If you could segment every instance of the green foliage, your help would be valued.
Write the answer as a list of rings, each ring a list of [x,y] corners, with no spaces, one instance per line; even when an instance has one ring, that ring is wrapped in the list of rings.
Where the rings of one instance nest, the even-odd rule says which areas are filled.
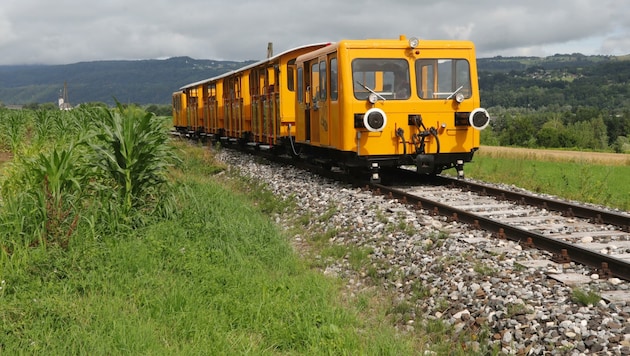
[[[88,143],[94,152],[92,163],[99,173],[112,180],[114,185],[117,189],[112,197],[120,202],[122,209],[123,216],[129,215],[132,210],[147,206],[148,202],[155,201],[160,195],[160,189],[167,184],[166,170],[175,157],[166,144],[168,137],[161,122],[151,113],[145,112],[135,107],[123,108],[119,104],[117,110],[106,110],[101,122],[95,122],[96,131],[95,135],[96,141]]]
[[[175,220],[155,220],[141,228],[109,234],[109,228],[100,224],[80,224],[75,237],[66,249],[53,245],[0,250],[0,336],[2,354],[233,354],[371,354],[394,355],[414,353],[414,341],[397,333],[390,324],[359,320],[355,310],[338,301],[338,287],[335,282],[310,269],[292,253],[292,248],[278,230],[248,197],[224,188],[221,183],[207,176],[204,168],[185,163],[179,165],[184,171],[173,172],[179,184],[171,187],[180,212]],[[46,162],[67,162],[61,148],[57,154],[46,155]],[[82,157],[77,149],[91,146],[73,146],[74,158]],[[81,185],[69,184],[64,189],[77,189]],[[207,163],[197,159],[199,165]]]
[[[474,158],[474,163],[466,166],[467,176],[487,181],[508,184],[514,184],[526,189],[538,192],[542,192],[570,199],[610,206],[625,210],[630,210],[630,202],[627,197],[630,196],[630,187],[627,183],[627,178],[630,174],[630,165],[620,166],[613,166],[599,165],[575,162],[551,162],[534,159],[512,158],[493,158],[479,154]]]
[[[572,300],[575,302],[584,306],[595,305],[601,300],[601,296],[594,292],[589,290],[585,290],[578,288],[574,288],[572,291]]]
[[[0,148],[7,149],[13,153],[17,152],[24,141],[30,125],[31,125],[31,117],[27,111],[17,110],[10,110],[0,109]]]
[[[630,116],[611,116],[605,112],[590,108],[580,107],[576,109],[553,107],[540,109],[535,111],[515,108],[506,109],[500,108],[491,108],[492,117],[491,125],[488,133],[482,132],[481,138],[483,144],[490,145],[555,148],[571,148],[601,151],[612,150],[618,136],[628,134],[626,127],[622,124],[623,120],[630,120]]]
[[[115,233],[145,222],[150,216],[161,217],[172,216],[175,207],[168,191],[167,173],[174,156],[167,143],[168,135],[162,121],[141,110],[125,109],[126,117],[107,109],[87,107],[70,111],[23,111],[1,112],[8,139],[12,141],[14,157],[12,162],[3,166],[4,176],[1,182],[0,217],[0,245],[10,253],[25,246],[54,245],[66,248],[79,229],[89,236],[97,236],[104,231]],[[114,166],[107,163],[108,158],[120,158]],[[91,135],[85,135],[89,128],[93,130]]]
[[[526,57],[479,59],[481,98],[481,104],[489,109],[493,118],[491,122],[493,134],[482,135],[482,143],[489,145],[510,145],[526,147],[571,148],[599,150],[619,150],[619,146],[614,146],[618,136],[630,136],[630,102],[628,98],[630,93],[630,61],[624,61],[615,57],[585,56],[575,54],[542,58]]]

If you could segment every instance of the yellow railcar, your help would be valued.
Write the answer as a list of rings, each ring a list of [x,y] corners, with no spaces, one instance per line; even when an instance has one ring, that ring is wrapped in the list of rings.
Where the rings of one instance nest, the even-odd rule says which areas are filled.
[[[283,145],[289,135],[289,125],[295,125],[295,60],[299,56],[327,45],[327,43],[320,43],[295,48],[231,72],[184,86],[180,89],[187,96],[188,120],[191,134],[207,135],[212,139],[269,148]]]
[[[191,133],[208,136],[213,139],[251,145],[260,148],[275,148],[349,170],[370,171],[372,181],[380,181],[380,168],[415,165],[420,174],[436,174],[447,168],[456,168],[463,178],[463,164],[470,161],[479,146],[479,131],[488,126],[489,116],[480,104],[474,43],[467,41],[445,41],[408,39],[402,35],[397,39],[345,40],[335,43],[321,43],[299,47],[231,72],[182,87],[182,99],[174,101],[174,125],[183,126],[180,110],[175,120],[175,104],[186,109],[186,127]]]
[[[207,100],[207,93],[205,81],[202,81],[193,83],[181,88],[180,89],[185,99],[185,111],[184,118],[181,123],[179,131],[190,136],[203,134],[207,126],[204,107]]]
[[[181,132],[187,130],[187,126],[186,115],[187,110],[186,108],[187,102],[185,94],[181,91],[177,91],[172,94],[172,105],[173,125],[176,131]]]
[[[351,169],[364,169],[372,171],[372,180],[381,180],[378,173],[381,167],[395,167],[405,165],[416,165],[419,173],[431,174],[438,173],[447,168],[456,167],[463,177],[463,164],[470,161],[479,146],[479,131],[489,123],[489,115],[480,105],[474,44],[469,41],[442,41],[409,39],[401,35],[399,39],[345,40],[303,55],[297,58],[296,143],[304,154],[322,158]]]

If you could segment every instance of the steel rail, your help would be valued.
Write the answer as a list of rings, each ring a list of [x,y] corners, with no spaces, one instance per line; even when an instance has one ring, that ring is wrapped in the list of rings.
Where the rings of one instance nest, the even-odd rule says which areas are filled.
[[[452,219],[466,223],[478,228],[492,232],[497,236],[521,243],[523,245],[548,251],[554,254],[560,260],[566,258],[602,271],[604,273],[609,273],[625,280],[630,280],[630,264],[622,260],[574,245],[569,243],[534,232],[519,228],[463,210],[438,202],[424,198],[380,184],[372,184],[373,188],[389,196],[430,211],[434,214],[446,216]]]
[[[589,219],[593,222],[617,226],[625,231],[630,232],[630,216],[626,214],[617,213],[597,208],[572,203],[550,198],[541,197],[526,193],[511,191],[465,180],[457,179],[444,176],[438,176],[435,180],[442,184],[449,184],[463,188],[474,192],[483,193],[494,196],[498,196],[511,201],[517,201],[521,203],[546,209],[560,212],[564,215]]]

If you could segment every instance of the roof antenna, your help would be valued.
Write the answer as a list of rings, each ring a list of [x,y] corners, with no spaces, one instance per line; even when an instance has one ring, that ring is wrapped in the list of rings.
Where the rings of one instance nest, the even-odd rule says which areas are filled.
[[[267,51],[267,58],[271,58],[273,55],[273,44],[272,42],[268,42]]]

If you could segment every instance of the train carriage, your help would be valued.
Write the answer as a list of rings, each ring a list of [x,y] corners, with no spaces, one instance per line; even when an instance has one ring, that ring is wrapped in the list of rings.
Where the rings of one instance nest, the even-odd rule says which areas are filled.
[[[317,43],[292,49],[240,69],[237,72],[240,77],[241,88],[239,92],[242,97],[245,109],[242,137],[246,138],[246,142],[264,147],[282,146],[289,135],[290,125],[295,125],[295,61],[298,56],[308,53],[328,45],[328,43]]]
[[[463,163],[471,161],[474,153],[479,148],[479,130],[485,128],[489,120],[489,114],[480,107],[474,44],[468,41],[420,41],[402,36],[395,40],[345,40],[299,57],[297,63],[296,143],[304,154],[314,156],[353,169],[371,170],[373,180],[378,181],[380,168],[415,164],[419,173],[434,174],[455,166],[463,176]]]
[[[180,92],[173,93],[174,100],[181,100],[181,110],[177,112],[178,118],[176,128],[179,133],[189,136],[198,136],[204,134],[207,127],[207,117],[205,111],[205,105],[207,101],[206,81],[199,81],[180,88]],[[180,99],[175,99],[177,97]]]
[[[273,149],[352,171],[369,173],[372,181],[379,181],[381,168],[415,165],[420,174],[436,174],[447,168],[457,168],[459,177],[463,177],[463,163],[471,161],[479,145],[479,131],[487,126],[490,118],[486,110],[480,107],[475,50],[471,41],[446,41],[409,39],[401,36],[397,39],[344,40],[336,43],[319,43],[296,48],[228,73],[179,88],[183,94],[174,99],[174,123],[178,129],[182,128],[181,106],[186,111],[187,129],[216,140]]]
[[[188,131],[187,125],[186,114],[187,110],[186,108],[187,102],[185,94],[181,91],[177,91],[172,94],[172,110],[173,124],[174,128],[177,132]]]

